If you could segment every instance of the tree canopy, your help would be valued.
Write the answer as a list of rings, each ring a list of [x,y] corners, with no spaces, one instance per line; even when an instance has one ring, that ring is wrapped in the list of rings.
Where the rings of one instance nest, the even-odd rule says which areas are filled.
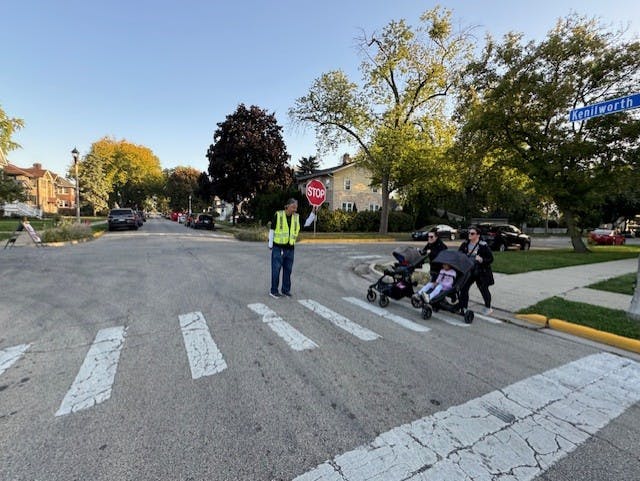
[[[141,207],[147,197],[159,191],[163,183],[162,171],[159,160],[148,147],[134,144],[124,140],[118,141],[109,137],[105,137],[92,144],[90,151],[78,164],[79,170],[80,186],[82,195],[81,200],[88,202],[92,201],[98,203],[93,207],[103,207],[105,201],[109,207],[118,204],[122,206]]]
[[[450,143],[445,100],[454,90],[470,50],[467,32],[455,32],[452,25],[451,12],[438,7],[422,14],[418,27],[411,27],[403,20],[390,22],[381,32],[363,36],[358,43],[364,59],[360,68],[363,78],[361,86],[352,81],[341,71],[332,71],[324,74],[314,81],[307,95],[297,99],[289,114],[294,123],[314,125],[320,150],[333,149],[346,140],[360,147],[360,155],[356,156],[357,162],[373,174],[373,183],[381,186],[382,200],[380,232],[387,233],[390,192],[401,189],[416,181],[418,173],[423,176],[426,170],[436,172],[438,153],[443,153],[442,142]]]
[[[21,146],[12,140],[12,135],[24,126],[24,121],[21,119],[8,117],[4,110],[0,106],[0,158],[4,158],[8,152]],[[0,165],[0,203],[9,202],[16,200],[26,200],[26,194],[22,185],[15,181],[14,179],[5,177],[1,162]]]
[[[218,123],[218,127],[214,134],[214,143],[210,145],[206,155],[209,161],[208,172],[211,178],[213,192],[223,200],[232,204],[235,215],[239,202],[253,198],[255,194],[274,189],[284,189],[293,182],[293,174],[287,163],[289,158],[282,136],[282,128],[277,122],[275,116],[254,105],[248,108],[244,104],[240,104],[234,113],[227,116],[224,122]]]
[[[320,163],[316,156],[311,156],[305,157],[303,156],[299,161],[297,168],[297,174],[302,175],[311,174],[319,168]]]
[[[543,41],[523,44],[521,34],[508,34],[500,44],[489,39],[482,58],[470,65],[461,109],[464,113],[466,135],[475,132],[481,148],[495,156],[502,165],[509,166],[530,178],[538,194],[552,199],[565,216],[575,251],[586,251],[581,235],[584,220],[593,209],[602,205],[607,195],[620,191],[639,180],[640,124],[637,112],[627,111],[576,122],[569,122],[569,111],[574,108],[633,93],[640,84],[640,43],[624,39],[623,32],[608,30],[596,21],[575,15],[560,20]]]

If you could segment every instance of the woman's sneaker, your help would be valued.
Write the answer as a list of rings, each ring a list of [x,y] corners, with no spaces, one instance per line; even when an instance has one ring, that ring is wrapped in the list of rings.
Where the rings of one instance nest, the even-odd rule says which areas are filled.
[[[490,307],[485,307],[483,310],[483,314],[489,316],[494,312],[492,308]]]
[[[430,302],[430,298],[428,293],[424,292],[423,294],[422,292],[422,299],[425,304],[428,304]]]

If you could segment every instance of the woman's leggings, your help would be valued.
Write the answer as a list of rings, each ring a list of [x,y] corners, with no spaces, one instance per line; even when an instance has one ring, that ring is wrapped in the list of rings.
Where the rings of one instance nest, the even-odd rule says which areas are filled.
[[[480,292],[484,302],[485,307],[490,308],[491,306],[491,296],[488,285],[475,276],[471,276],[468,280],[462,287],[460,293],[460,308],[466,309],[468,306],[469,296],[469,292],[471,285],[475,282]]]

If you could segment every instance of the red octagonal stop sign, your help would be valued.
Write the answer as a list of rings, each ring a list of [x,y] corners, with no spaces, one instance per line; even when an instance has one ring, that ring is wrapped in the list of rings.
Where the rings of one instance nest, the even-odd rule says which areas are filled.
[[[315,179],[310,181],[307,185],[306,190],[306,196],[308,200],[311,205],[317,207],[321,205],[326,199],[326,189],[324,185],[321,181]]]

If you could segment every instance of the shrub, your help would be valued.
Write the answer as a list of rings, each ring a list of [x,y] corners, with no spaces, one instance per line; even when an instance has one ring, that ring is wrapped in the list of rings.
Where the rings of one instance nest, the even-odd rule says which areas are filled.
[[[61,242],[73,240],[77,240],[91,238],[93,235],[93,231],[89,225],[64,222],[57,227],[43,231],[41,235],[42,242],[46,243],[55,242]]]

